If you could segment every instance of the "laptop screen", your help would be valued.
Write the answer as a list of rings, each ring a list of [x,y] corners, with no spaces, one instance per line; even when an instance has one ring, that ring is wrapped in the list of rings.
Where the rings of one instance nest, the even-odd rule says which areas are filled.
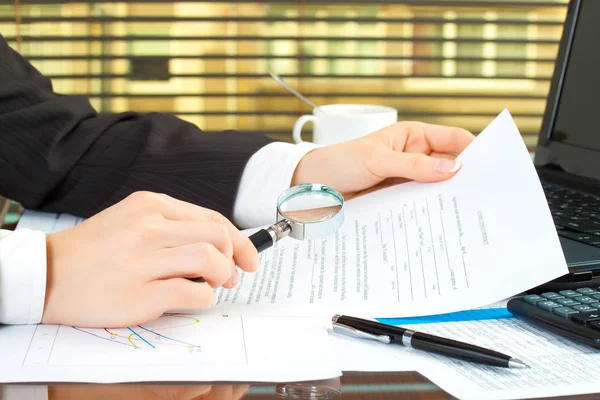
[[[567,64],[553,128],[551,135],[551,140],[591,150],[600,150],[600,8],[600,0],[582,0]]]

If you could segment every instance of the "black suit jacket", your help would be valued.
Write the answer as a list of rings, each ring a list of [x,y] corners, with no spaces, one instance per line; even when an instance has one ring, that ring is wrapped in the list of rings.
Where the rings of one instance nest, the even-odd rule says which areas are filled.
[[[228,131],[217,134],[206,134],[194,125],[183,121],[171,115],[157,113],[145,114],[130,112],[119,114],[98,115],[85,97],[60,95],[53,92],[51,82],[37,71],[30,63],[10,48],[0,35],[0,194],[17,201],[28,208],[54,212],[66,212],[85,217],[90,216],[119,201],[134,191],[143,190],[159,192],[218,211],[230,218],[242,172],[250,156],[272,140],[264,137]]]

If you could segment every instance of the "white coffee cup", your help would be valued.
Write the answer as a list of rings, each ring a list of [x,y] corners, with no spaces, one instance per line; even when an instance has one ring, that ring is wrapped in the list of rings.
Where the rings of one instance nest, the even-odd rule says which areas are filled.
[[[299,118],[295,124],[293,130],[293,138],[295,143],[299,143],[303,142],[301,136],[303,124],[311,120],[313,124],[313,141],[315,144],[326,145],[338,143],[354,139],[376,131],[397,122],[397,110],[393,108],[385,106],[361,104],[333,104],[329,105],[324,105],[314,109],[312,115],[304,115]]]

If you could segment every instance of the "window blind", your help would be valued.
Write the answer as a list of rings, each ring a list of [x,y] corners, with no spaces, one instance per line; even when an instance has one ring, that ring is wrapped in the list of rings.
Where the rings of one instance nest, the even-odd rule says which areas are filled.
[[[52,78],[56,92],[86,95],[99,112],[141,111],[173,113],[212,133],[231,128],[252,134],[264,134],[291,141],[291,130],[296,118],[312,110],[283,90],[267,73],[272,70],[317,104],[358,103],[389,105],[398,109],[399,119],[460,126],[477,133],[504,108],[511,110],[528,146],[533,147],[537,138],[567,6],[567,0],[491,1],[428,0],[366,1],[178,1],[126,1],[113,2],[74,0],[66,2],[50,0],[0,0],[0,33],[42,72]]]

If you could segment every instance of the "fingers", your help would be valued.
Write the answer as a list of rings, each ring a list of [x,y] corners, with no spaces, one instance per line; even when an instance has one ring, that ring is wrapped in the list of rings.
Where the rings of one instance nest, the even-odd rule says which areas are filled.
[[[257,251],[248,238],[242,233],[228,220],[220,214],[214,211],[197,206],[171,197],[160,193],[160,200],[165,205],[161,208],[161,212],[165,218],[176,221],[209,221],[223,224],[229,231],[233,248],[233,253],[234,259],[237,265],[244,270],[250,272],[255,271],[259,266],[259,260]]]
[[[475,139],[474,135],[462,128],[435,125],[428,124],[424,124],[424,132],[426,141],[429,143],[432,151],[442,153],[452,153],[459,154]]]
[[[223,288],[230,289],[234,287],[238,284],[240,280],[240,276],[238,270],[237,272],[237,268],[234,268],[231,278],[225,283],[223,284]]]
[[[441,181],[449,178],[455,174],[460,168],[461,164],[456,161],[451,159],[434,157],[423,154],[415,153],[398,152],[391,150],[383,152],[380,156],[379,162],[373,166],[373,172],[378,175],[384,177],[402,177],[422,182],[430,182]]]
[[[164,228],[161,246],[172,247],[184,246],[202,242],[211,244],[223,254],[227,258],[233,258],[233,246],[230,231],[225,225],[219,222],[195,221],[182,221],[164,220]]]
[[[235,266],[231,258],[227,258],[218,250],[213,245],[206,243],[196,243],[190,245],[161,249],[151,252],[141,264],[144,269],[143,273],[151,280],[162,279],[168,279],[176,277],[192,278],[201,277],[211,286],[216,288],[229,281],[232,277],[236,276]]]
[[[151,296],[161,299],[161,303],[165,308],[163,311],[175,309],[203,308],[211,308],[215,303],[215,296],[214,291],[207,283],[197,283],[181,278],[171,278],[173,279],[160,280],[152,282],[148,284],[148,289]]]
[[[472,141],[476,137],[466,130],[461,128],[429,124],[418,122],[406,122],[402,124],[407,131],[406,143],[403,148],[404,151],[414,153],[428,153],[432,152],[445,153],[451,153],[460,154]]]
[[[454,160],[455,159],[457,155],[446,153],[441,153],[433,152],[429,154],[429,156],[438,158],[442,158]]]

